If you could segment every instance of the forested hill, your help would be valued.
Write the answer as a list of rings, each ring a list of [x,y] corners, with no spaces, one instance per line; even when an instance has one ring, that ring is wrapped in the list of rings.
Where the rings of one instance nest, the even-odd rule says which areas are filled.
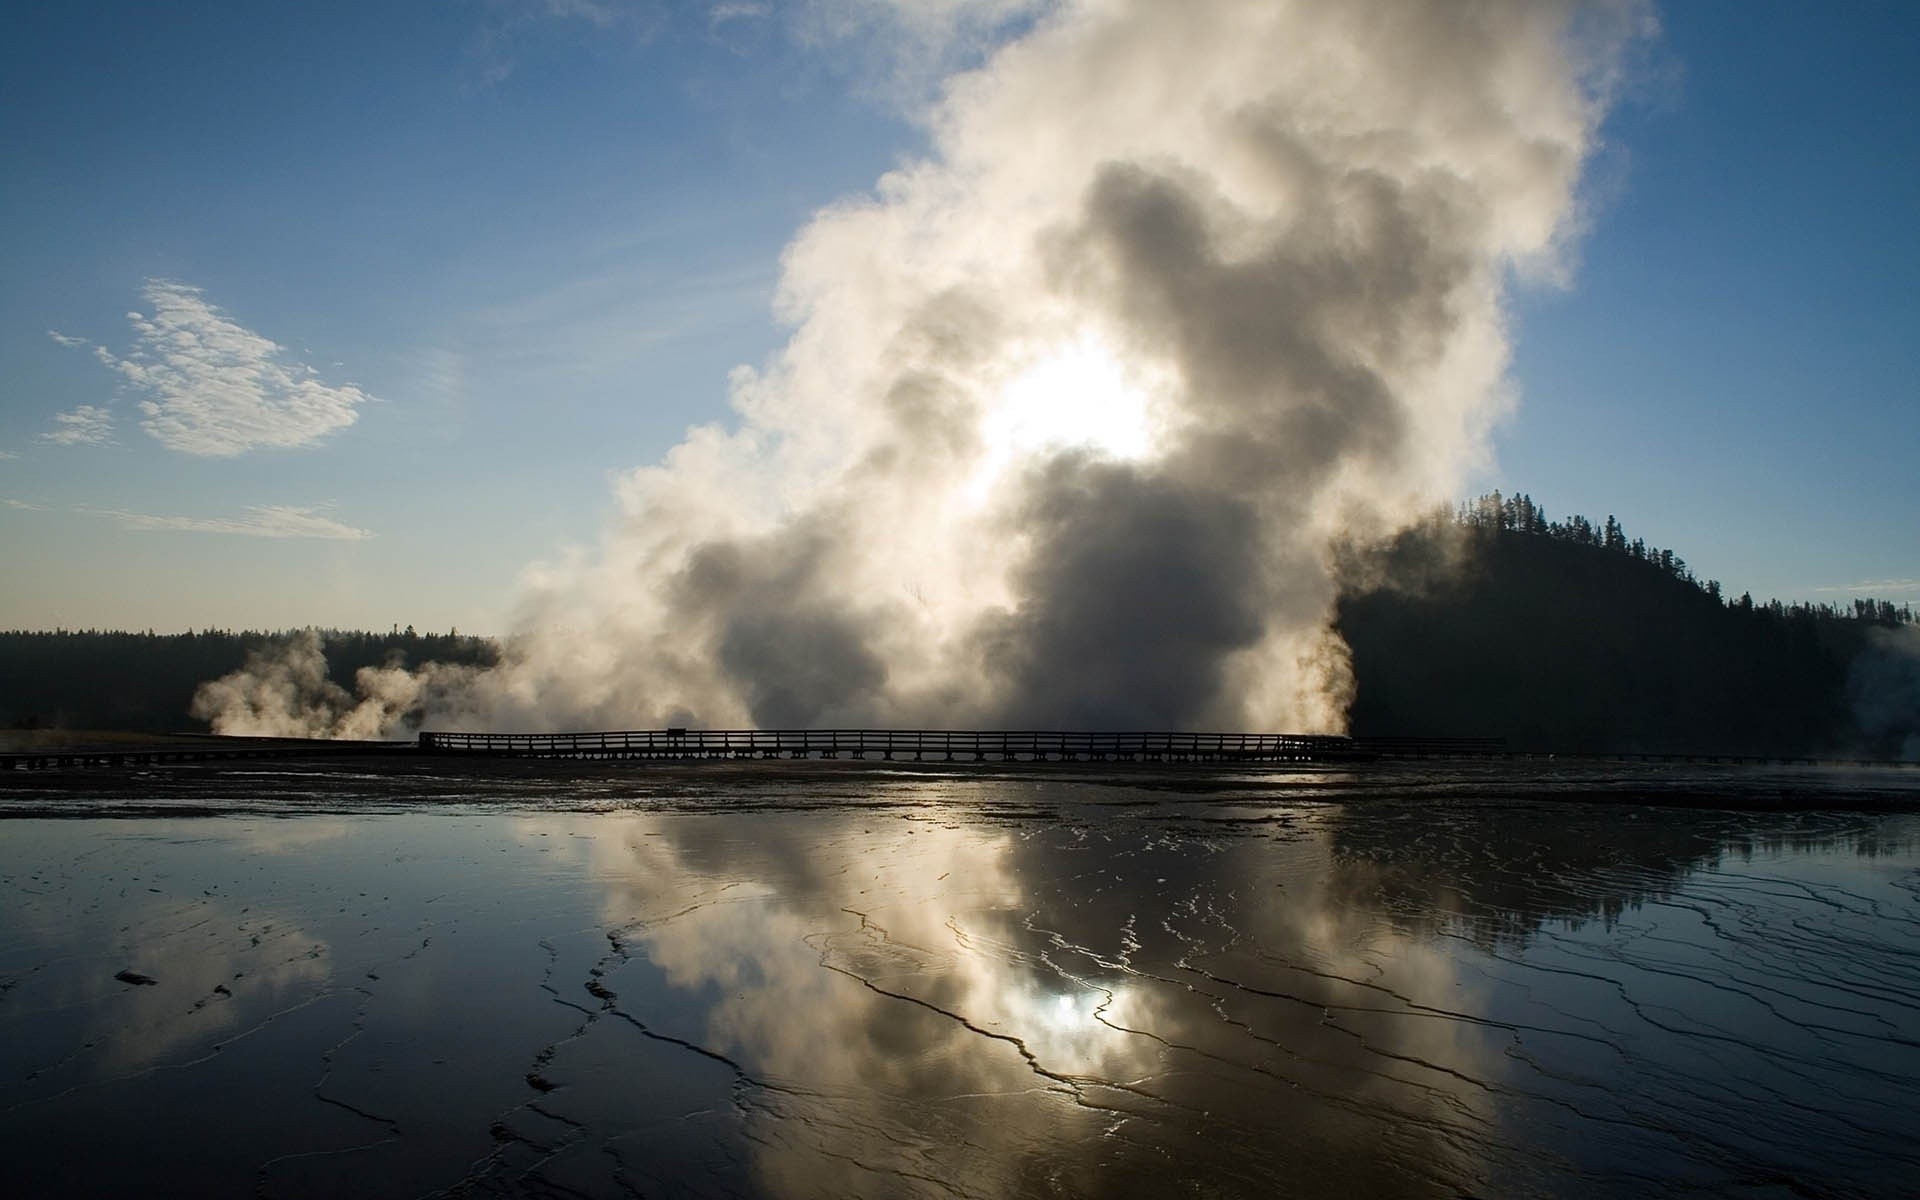
[[[1748,596],[1725,598],[1718,582],[1697,580],[1681,558],[1628,537],[1611,516],[1599,525],[1581,516],[1552,522],[1530,497],[1494,494],[1408,531],[1386,547],[1349,551],[1337,622],[1352,651],[1357,691],[1350,722],[1358,736],[1502,736],[1516,749],[1913,757],[1920,748],[1920,630],[1910,606],[1858,599],[1844,606],[1757,604]]]
[[[172,635],[106,631],[0,632],[0,725],[17,729],[69,729],[156,732],[205,731],[205,723],[188,715],[197,686],[243,668],[250,652],[287,639],[292,633],[209,630]],[[320,631],[331,680],[352,692],[356,672],[362,667],[439,662],[492,665],[498,651],[491,640],[457,634],[419,634],[411,627],[386,634],[333,630]]]

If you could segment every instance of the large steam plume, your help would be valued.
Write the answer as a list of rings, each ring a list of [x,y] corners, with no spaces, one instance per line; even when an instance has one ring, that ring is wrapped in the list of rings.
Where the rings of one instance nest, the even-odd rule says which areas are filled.
[[[1506,401],[1503,290],[1516,275],[1552,276],[1577,222],[1576,190],[1619,47],[1643,19],[1635,4],[1534,0],[1064,0],[975,70],[950,80],[931,115],[934,152],[816,217],[787,250],[778,307],[795,332],[771,363],[734,381],[735,424],[697,428],[665,460],[620,482],[620,519],[591,559],[539,577],[498,670],[422,681],[413,703],[446,724],[512,727],[911,725],[1340,729],[1350,688],[1344,648],[1330,630],[1329,541],[1340,534],[1383,532],[1457,491]]]

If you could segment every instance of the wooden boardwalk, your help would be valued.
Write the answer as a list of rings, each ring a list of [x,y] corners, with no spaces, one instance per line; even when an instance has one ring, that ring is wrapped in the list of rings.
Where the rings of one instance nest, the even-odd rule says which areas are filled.
[[[951,762],[1350,762],[1374,760],[1477,760],[1749,766],[1916,767],[1912,762],[1784,755],[1515,750],[1501,737],[1352,737],[1325,735],[1231,733],[861,729],[793,730],[725,730],[667,729],[543,734],[422,731],[417,746],[423,753],[526,758],[703,761],[834,758]]]
[[[1346,737],[1284,734],[1155,732],[898,730],[894,729],[732,730],[669,729],[659,730],[533,734],[421,732],[418,745],[422,752],[544,758],[714,760],[837,758],[959,762],[1006,761],[1116,761],[1189,762],[1272,761],[1314,762],[1356,757],[1356,745]]]
[[[0,753],[0,772],[133,768],[255,759],[324,759],[371,755],[703,762],[785,759],[870,759],[929,762],[1306,763],[1430,759],[1762,766],[1920,768],[1920,762],[1726,754],[1513,750],[1498,738],[1352,738],[1322,735],[1230,733],[860,729],[842,730],[664,730],[552,733],[421,732],[416,742],[366,742],[200,736],[174,743],[53,747]]]
[[[289,740],[210,737],[187,745],[83,746],[57,747],[0,753],[0,770],[55,771],[95,768],[117,768],[260,759],[300,759],[375,754],[407,754],[417,749],[413,743],[318,740]]]

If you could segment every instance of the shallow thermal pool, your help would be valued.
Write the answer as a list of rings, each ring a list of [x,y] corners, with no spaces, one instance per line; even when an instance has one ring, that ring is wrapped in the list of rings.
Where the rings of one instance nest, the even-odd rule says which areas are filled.
[[[1764,812],[1597,802],[1458,780],[1437,790],[1403,776],[898,771],[869,768],[685,777],[629,771],[491,786],[480,772],[412,806],[385,780],[313,771],[156,788],[190,815],[41,799],[0,825],[0,1194],[419,1195],[439,1194],[1376,1196],[1911,1195],[1920,1182],[1920,817],[1897,813],[1832,810]]]

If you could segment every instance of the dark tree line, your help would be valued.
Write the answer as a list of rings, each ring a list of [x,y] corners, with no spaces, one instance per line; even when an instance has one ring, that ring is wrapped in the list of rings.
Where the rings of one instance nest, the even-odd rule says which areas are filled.
[[[1862,720],[1858,661],[1883,651],[1879,632],[1913,626],[1913,607],[1863,599],[1844,606],[1726,600],[1718,582],[1698,580],[1681,557],[1628,536],[1613,516],[1598,524],[1580,515],[1553,522],[1529,496],[1493,493],[1407,531],[1386,546],[1348,549],[1338,624],[1352,651],[1357,693],[1351,713],[1353,732],[1363,736],[1501,736],[1518,749],[1901,756],[1911,733],[1895,721]]]
[[[1454,523],[1466,529],[1542,537],[1589,546],[1657,565],[1664,573],[1695,586],[1715,599],[1722,599],[1722,587],[1717,580],[1698,581],[1684,559],[1670,551],[1651,546],[1638,537],[1628,541],[1621,525],[1611,513],[1599,527],[1581,514],[1560,521],[1550,521],[1543,510],[1526,493],[1504,497],[1497,490],[1459,506],[1453,515]],[[1784,605],[1776,599],[1757,606],[1749,593],[1726,603],[1741,610],[1760,608],[1777,618],[1803,617],[1821,621],[1855,620],[1886,625],[1913,624],[1917,620],[1911,604],[1897,605],[1891,602],[1856,597],[1845,606],[1804,604]]]
[[[0,722],[17,729],[50,728],[164,732],[205,731],[205,723],[188,715],[198,685],[242,668],[250,652],[287,638],[288,632],[208,630],[178,634],[105,631],[0,632]],[[437,662],[490,665],[498,660],[497,648],[490,640],[451,632],[420,634],[410,626],[383,634],[342,630],[320,630],[331,679],[351,691],[356,672],[362,667]]]

